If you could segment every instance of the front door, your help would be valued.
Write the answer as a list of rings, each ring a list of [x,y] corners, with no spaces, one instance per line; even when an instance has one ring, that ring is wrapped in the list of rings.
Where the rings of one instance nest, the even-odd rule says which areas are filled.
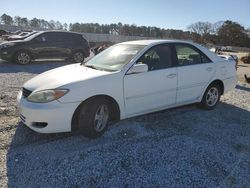
[[[34,42],[32,47],[38,59],[39,58],[56,58],[63,57],[64,48],[63,48],[61,39],[60,34],[61,33],[53,32],[49,32],[47,33],[41,34],[41,35],[34,39],[33,38]]]
[[[137,62],[147,64],[149,69],[148,72],[133,74],[129,74],[125,75],[124,80],[124,96],[125,100],[126,116],[128,117],[158,110],[162,109],[170,105],[175,104],[176,100],[177,73],[177,69],[174,65],[172,55],[172,47],[166,44],[153,47],[144,54]]]

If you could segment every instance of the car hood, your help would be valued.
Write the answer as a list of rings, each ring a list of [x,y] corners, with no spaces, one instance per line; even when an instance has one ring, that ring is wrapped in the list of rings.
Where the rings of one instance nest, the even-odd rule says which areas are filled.
[[[105,75],[112,74],[112,72],[107,72],[85,67],[85,66],[78,64],[72,64],[74,65],[69,65],[54,69],[51,70],[43,73],[33,78],[25,83],[23,87],[31,91],[36,91],[48,89],[53,89],[57,88],[62,87],[67,84],[74,83],[81,81],[92,79],[98,77],[104,76]]]
[[[12,41],[5,41],[0,44],[3,45],[10,45],[14,44],[15,45],[24,43],[24,41],[22,40],[16,40]]]

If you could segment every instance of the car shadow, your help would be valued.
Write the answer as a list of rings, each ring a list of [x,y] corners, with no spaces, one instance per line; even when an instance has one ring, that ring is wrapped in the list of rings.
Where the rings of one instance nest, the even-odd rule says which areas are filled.
[[[8,187],[46,187],[56,185],[62,185],[68,187],[76,185],[85,180],[89,180],[84,171],[80,174],[74,175],[86,163],[82,162],[79,166],[74,164],[86,158],[85,153],[88,149],[88,155],[101,155],[98,149],[89,149],[96,147],[105,148],[107,144],[111,144],[116,152],[124,152],[124,148],[119,146],[116,142],[116,132],[112,129],[125,128],[132,122],[137,122],[138,126],[143,125],[149,132],[151,137],[159,140],[159,135],[163,135],[162,139],[164,139],[170,130],[174,130],[173,137],[183,135],[183,137],[194,138],[193,143],[198,139],[205,139],[215,145],[225,144],[228,148],[232,142],[232,137],[235,141],[243,135],[250,135],[250,131],[249,127],[250,121],[250,112],[244,109],[222,102],[218,106],[214,111],[204,111],[199,109],[192,105],[162,111],[125,120],[118,123],[111,127],[108,131],[110,135],[107,139],[106,135],[97,139],[88,139],[78,134],[71,133],[49,134],[40,134],[33,131],[20,123],[15,132],[7,152],[7,165]],[[206,181],[221,181],[229,174],[223,171],[224,175],[218,175],[218,177],[206,177],[198,182],[198,186],[206,185]],[[125,137],[119,137],[119,144],[124,143],[129,145],[130,141],[136,145],[138,139],[136,135],[141,133],[137,132],[129,139]],[[196,166],[204,160],[198,152],[196,155],[202,158],[195,163],[195,168],[201,171],[203,171]],[[105,170],[102,164],[107,163],[100,159],[98,166],[101,170]],[[168,160],[178,161],[182,161],[182,158],[171,158],[171,156],[166,156]],[[210,127],[209,131],[213,131],[209,134],[203,130],[204,126]],[[172,144],[164,144],[165,149],[170,149]],[[176,177],[169,176],[167,181],[171,182]],[[93,177],[98,176],[99,171],[93,171]],[[196,146],[193,144],[191,152],[195,152]],[[77,158],[75,152],[83,152]],[[207,149],[202,144],[196,147]],[[119,180],[125,186],[126,180]],[[181,176],[182,170],[176,175],[177,177]],[[214,171],[213,167],[208,166],[209,170]],[[144,156],[151,150],[145,150]],[[176,182],[179,186],[184,185],[180,182]],[[182,123],[174,123],[182,119]],[[143,138],[143,142],[147,142],[147,138]],[[112,150],[110,150],[108,155],[112,155]],[[188,167],[191,164],[181,164]],[[177,144],[179,141],[177,140],[172,141]],[[149,140],[147,144],[151,144],[152,140]],[[63,175],[63,180],[58,177]],[[217,137],[224,140],[216,140]],[[194,177],[187,177],[190,179],[196,178]],[[59,183],[65,180],[64,184]],[[230,116],[233,112],[234,117]],[[137,162],[130,161],[132,164]],[[207,122],[204,122],[204,116],[205,118]],[[196,159],[187,159],[193,161]],[[92,166],[93,170],[96,167]],[[55,167],[55,170],[50,169]],[[209,151],[208,153],[215,153]],[[98,184],[98,177],[96,180]]]
[[[236,85],[236,89],[238,89],[244,91],[250,92],[250,87],[246,87],[238,85]]]
[[[25,72],[35,74],[39,74],[41,73],[49,70],[52,69],[66,65],[71,64],[71,62],[63,60],[57,59],[55,60],[37,60],[30,63],[32,64],[24,65],[19,65],[13,62],[11,62],[1,61],[0,66],[0,73],[12,73]]]

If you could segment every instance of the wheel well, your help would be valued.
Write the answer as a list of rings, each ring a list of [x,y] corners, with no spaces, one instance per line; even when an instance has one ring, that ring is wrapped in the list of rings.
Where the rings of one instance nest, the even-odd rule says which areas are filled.
[[[222,81],[220,80],[213,80],[215,81],[211,82],[209,86],[214,84],[218,85],[221,89],[221,95],[225,94],[224,93],[224,85]]]
[[[74,49],[73,51],[72,49],[72,54],[76,53],[77,52],[82,52],[85,56],[85,53],[83,49]]]
[[[30,56],[31,60],[33,58],[32,53],[28,50],[24,49],[21,49],[17,50],[14,54],[12,58],[16,58],[17,53],[21,52],[24,51],[22,52],[27,52]]]
[[[74,131],[78,129],[78,125],[77,121],[79,113],[80,110],[82,106],[88,103],[90,103],[98,98],[104,98],[108,100],[111,108],[111,121],[119,121],[120,119],[120,109],[118,104],[115,99],[107,95],[97,95],[89,98],[79,104],[74,113],[72,117],[71,123],[71,127],[72,131]]]

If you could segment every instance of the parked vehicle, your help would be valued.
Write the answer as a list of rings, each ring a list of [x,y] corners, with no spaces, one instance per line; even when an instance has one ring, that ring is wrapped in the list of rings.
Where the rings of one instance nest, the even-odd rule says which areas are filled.
[[[0,36],[8,34],[9,32],[1,29],[0,32]]]
[[[35,131],[42,133],[47,133],[64,132],[78,130],[88,137],[97,137],[102,135],[106,129],[109,122],[136,116],[178,106],[194,103],[199,103],[204,109],[211,110],[215,108],[220,99],[220,96],[234,88],[236,84],[236,72],[234,63],[228,63],[204,47],[194,43],[182,41],[168,40],[145,40],[141,41],[124,42],[110,47],[94,57],[85,64],[79,64],[69,65],[46,72],[39,75],[25,83],[22,90],[18,96],[18,105],[20,109],[20,116],[23,123]]]
[[[28,32],[29,33],[33,31],[31,30],[18,30],[14,32],[11,33],[14,35],[18,35],[24,32]]]
[[[230,55],[217,55],[220,57],[226,60],[227,60],[231,61],[236,62],[234,58]]]
[[[42,31],[44,32],[39,32],[28,37],[23,40],[19,40],[10,42],[0,43],[0,58],[9,61],[13,60],[22,65],[27,64],[31,62],[31,60],[38,59],[64,58],[70,58],[74,62],[78,63],[84,61],[84,58],[89,56],[89,45],[87,41],[81,34],[72,32],[54,31]]]
[[[35,34],[39,32],[37,31],[34,31],[30,32],[23,32],[18,35],[12,35],[7,38],[6,37],[6,41],[20,40],[24,40],[24,39],[29,37],[30,36],[34,35]]]
[[[31,30],[18,30],[14,32],[9,32],[5,34],[2,35],[2,39],[6,40],[8,38],[11,36],[16,36],[24,32],[27,33],[29,33],[33,31]]]

